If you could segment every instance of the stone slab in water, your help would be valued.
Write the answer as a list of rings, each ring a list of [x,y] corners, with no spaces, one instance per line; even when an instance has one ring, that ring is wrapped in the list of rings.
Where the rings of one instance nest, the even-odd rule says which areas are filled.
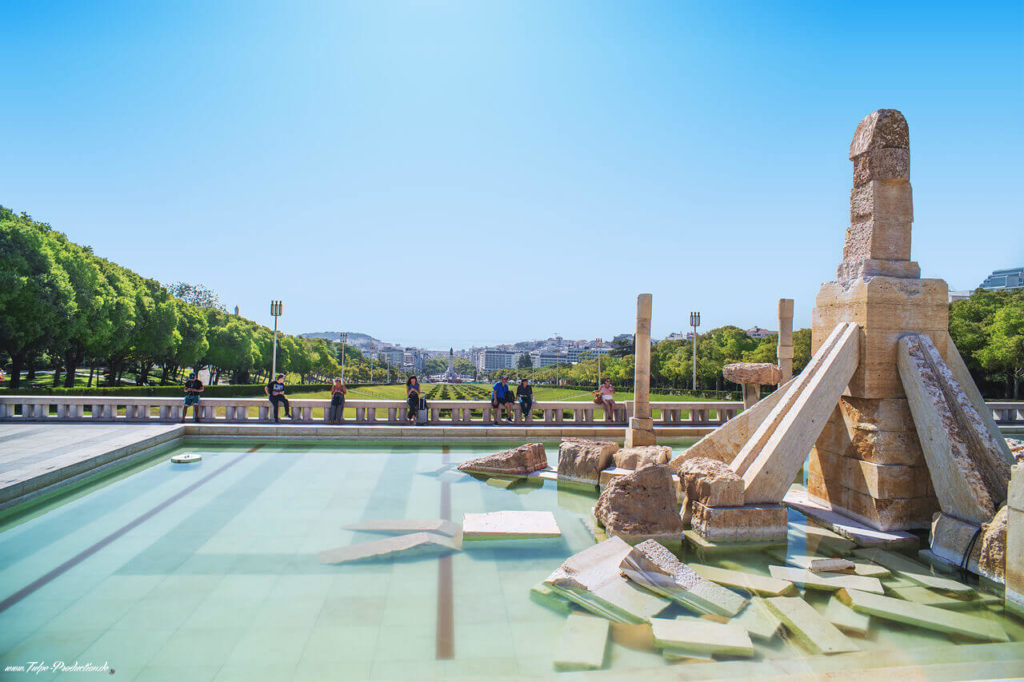
[[[781,620],[770,610],[762,597],[752,597],[748,605],[739,615],[732,619],[730,623],[745,628],[751,637],[764,641],[771,641],[783,626]]]
[[[934,607],[914,603],[890,597],[844,589],[837,593],[842,602],[857,611],[881,618],[945,633],[955,634],[981,641],[1008,641],[1009,637],[999,624],[994,621]]]
[[[803,569],[771,565],[769,569],[772,577],[804,585],[805,588],[829,591],[836,591],[843,588],[857,589],[863,591],[879,594],[884,594],[884,590],[880,581],[876,578],[845,574],[817,573]]]
[[[461,530],[458,524],[443,519],[391,519],[389,520],[371,520],[345,525],[343,529],[368,532],[402,534],[418,532],[429,532],[451,537],[457,536]]]
[[[500,511],[487,513],[466,513],[463,518],[463,540],[514,539],[526,539],[559,537],[561,532],[552,512],[542,511]]]
[[[884,578],[891,575],[891,571],[885,567],[874,564],[870,562],[862,562],[843,559],[843,561],[850,561],[853,567],[850,573],[861,576],[879,578]],[[783,555],[781,552],[775,555],[782,559],[788,564],[796,567],[810,570],[811,563],[822,558],[809,555]]]
[[[824,614],[827,620],[844,632],[865,636],[869,633],[870,618],[868,614],[859,613],[842,603],[834,594],[827,604]]]
[[[543,583],[539,583],[530,589],[530,599],[535,602],[552,610],[563,615],[567,615],[573,612],[572,602],[551,590],[552,589]]]
[[[689,618],[675,620],[656,618],[652,618],[651,622],[655,643],[659,647],[678,649],[688,652],[753,657],[753,645],[747,632],[740,626],[716,623],[701,619]]]
[[[775,597],[766,600],[767,605],[806,648],[815,654],[834,654],[858,651],[859,647],[809,604],[799,597]]]
[[[972,609],[979,606],[997,603],[1002,601],[994,595],[978,594],[976,598],[958,598],[942,594],[922,586],[916,585],[914,586],[887,589],[888,595],[907,601],[919,604],[952,610]]]
[[[591,670],[603,668],[610,625],[609,621],[603,618],[573,612],[567,618],[553,662],[556,670]]]
[[[853,555],[868,559],[891,570],[897,575],[905,579],[932,589],[956,593],[971,593],[975,591],[970,587],[954,580],[938,576],[932,575],[928,567],[899,554],[873,548],[863,548],[855,551]]]
[[[771,596],[794,595],[798,594],[798,590],[792,582],[787,580],[716,567],[702,564],[691,563],[687,565],[704,578],[727,587],[739,588],[757,596]]]
[[[458,550],[462,546],[458,539],[434,533],[419,532],[326,550],[318,555],[320,563],[329,564],[385,559],[395,555],[408,555],[424,553],[444,553]]]

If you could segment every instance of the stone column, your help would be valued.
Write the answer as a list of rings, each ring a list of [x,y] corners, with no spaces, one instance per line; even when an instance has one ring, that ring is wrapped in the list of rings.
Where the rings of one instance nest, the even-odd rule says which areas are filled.
[[[898,339],[907,332],[929,335],[945,361],[948,332],[948,293],[945,281],[921,278],[918,264],[910,260],[911,226],[913,218],[911,186],[909,180],[909,129],[900,111],[883,109],[866,116],[858,126],[848,153],[854,169],[850,203],[851,219],[836,280],[821,285],[812,316],[812,352],[817,350],[838,323],[853,322],[859,324],[858,368],[812,450],[808,473],[808,492],[812,497],[830,503],[833,509],[881,530],[927,528],[938,505],[896,364]]]
[[[1019,464],[1012,467],[1007,502],[1007,535],[1005,551],[1005,607],[1009,610],[1024,618],[1024,464]]]
[[[629,421],[625,436],[625,447],[630,447],[656,444],[649,402],[651,332],[652,294],[639,294],[637,301],[637,322],[635,340],[635,368],[633,414]]]
[[[794,299],[779,299],[778,308],[778,340],[777,353],[778,365],[781,372],[781,379],[780,384],[787,382],[792,378],[793,350],[793,332],[792,323],[794,308]]]

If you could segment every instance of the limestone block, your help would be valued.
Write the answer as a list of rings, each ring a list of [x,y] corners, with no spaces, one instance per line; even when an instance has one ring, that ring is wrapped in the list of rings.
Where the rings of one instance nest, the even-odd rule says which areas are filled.
[[[781,374],[778,366],[771,363],[758,363],[742,362],[728,364],[723,367],[723,375],[726,380],[739,384],[776,385],[780,382]]]
[[[897,622],[904,623],[943,633],[954,633],[971,639],[983,641],[1009,641],[1008,636],[998,623],[989,619],[952,612],[948,610],[914,603],[890,597],[844,589],[839,592],[838,596],[841,601],[858,612]]]
[[[920,279],[920,265],[914,261],[878,259],[862,259],[855,261],[843,261],[837,268],[837,280],[842,283],[876,277],[882,277],[915,280]]]
[[[807,564],[806,569],[815,573],[825,572],[834,573],[853,573],[856,567],[855,563],[847,559],[812,558]]]
[[[1011,481],[1008,487],[1007,506],[1024,512],[1024,464],[1017,464],[1011,467]]]
[[[676,474],[683,462],[691,458],[704,457],[727,463],[731,462],[743,446],[783,396],[796,379],[792,379],[779,387],[776,391],[757,402],[752,408],[745,410],[731,419],[727,423],[701,438],[698,442],[671,460],[669,466]]]
[[[892,109],[879,109],[864,117],[857,126],[849,151],[849,157],[851,161],[864,154],[878,150],[895,148],[909,150],[909,128],[905,119],[900,111]]]
[[[859,650],[858,646],[815,610],[810,604],[798,597],[775,597],[766,600],[766,604],[796,638],[803,645],[813,654],[834,654]]]
[[[645,623],[668,606],[670,602],[635,585],[622,576],[619,567],[623,559],[632,548],[620,538],[612,537],[571,556],[543,582],[555,592],[592,612],[615,622],[630,623]]]
[[[461,545],[460,539],[427,532],[414,533],[325,550],[319,553],[318,558],[321,564],[331,564],[364,561],[376,561],[400,554],[404,556],[425,553],[446,553],[460,549]]]
[[[695,500],[690,502],[691,524],[694,530],[706,539],[716,542],[754,542],[786,538],[788,530],[788,510],[781,504],[746,505],[739,507],[709,507]]]
[[[614,454],[612,460],[615,467],[626,469],[636,469],[649,464],[667,464],[672,456],[672,448],[668,446],[653,445],[628,448],[623,448]]]
[[[617,443],[610,441],[594,441],[576,438],[568,438],[561,441],[559,448],[559,455],[557,471],[560,477],[564,477],[574,480],[598,484],[600,471],[610,465],[613,454],[619,450]]]
[[[960,565],[963,560],[963,556],[975,535],[980,530],[980,526],[942,513],[937,513],[933,516],[930,535],[930,548],[933,554],[953,565]],[[976,569],[981,555],[981,543],[976,541],[970,560],[969,565]]]
[[[898,366],[936,493],[944,513],[979,524],[988,521],[996,512],[995,503],[1005,498],[1009,474],[1009,466],[971,403],[927,336],[909,335],[900,340]]]
[[[406,519],[380,520],[374,519],[344,526],[348,530],[393,534],[402,534],[418,532],[429,532],[451,537],[457,537],[461,532],[459,525],[447,520],[438,519],[426,520]]]
[[[906,399],[892,399],[876,400],[847,396],[843,396],[840,401],[839,407],[846,423],[858,428],[870,426],[879,431],[896,432],[915,432],[912,414]]]
[[[846,605],[836,596],[831,596],[824,613],[825,618],[838,628],[846,632],[864,636],[868,634],[870,623],[870,615],[858,613]]]
[[[851,190],[851,224],[867,221],[873,221],[876,228],[884,227],[901,230],[905,233],[906,247],[906,256],[899,258],[903,260],[909,259],[910,224],[913,220],[912,188],[909,182],[898,180],[872,180]]]
[[[525,475],[537,470],[544,469],[548,466],[543,443],[530,443],[494,454],[468,460],[459,465],[459,470],[470,473],[504,474],[511,475]]]
[[[674,649],[682,649],[689,652],[751,657],[754,655],[753,645],[747,632],[742,628],[735,625],[723,624],[700,619],[688,618],[674,620],[655,618],[651,621],[656,646]]]
[[[1012,466],[1015,460],[1008,443],[996,423],[991,410],[986,404],[962,358],[951,338],[947,336],[946,353],[942,355],[946,360],[949,369],[955,379],[959,383],[962,390],[974,407],[990,436],[990,441],[998,450],[1003,459]]]
[[[940,302],[948,302],[948,286],[944,280],[936,279],[909,280],[900,278],[879,277],[865,280],[856,280],[849,282],[825,282],[820,288],[815,300],[815,307],[866,305],[890,304],[903,305],[934,305]],[[824,340],[824,336],[818,343]]]
[[[933,492],[927,467],[915,467],[898,464],[888,465],[880,465],[850,457],[843,457],[815,449],[812,453],[812,458],[817,461],[817,468],[826,480],[838,481],[843,487],[877,498],[890,499],[894,498],[909,499],[933,496]]]
[[[740,589],[751,594],[764,597],[798,595],[799,591],[792,582],[771,577],[696,563],[689,563],[689,567],[706,579],[727,587]]]
[[[653,540],[647,540],[632,548],[620,565],[622,572],[631,580],[655,593],[675,601],[700,614],[716,614],[728,617],[736,616],[746,606],[746,600],[735,593],[703,578],[685,564],[680,562],[668,549]]]
[[[831,503],[833,510],[866,524],[875,529],[885,531],[928,528],[933,513],[938,510],[938,504],[935,498],[889,499],[877,499],[865,494],[844,487],[836,483],[829,483],[814,475],[808,475],[808,494],[813,498]],[[821,494],[824,487],[825,494]]]
[[[1024,617],[1024,510],[1008,507],[1005,574],[1005,601],[1007,608],[1020,616]],[[1019,475],[1014,478],[1013,486],[1017,489],[1013,493],[1021,493],[1020,488],[1024,483]],[[1023,467],[1019,465],[1013,468],[1018,471]]]
[[[656,436],[652,429],[639,429],[631,427],[626,430],[624,441],[624,446],[628,448],[651,446],[657,444]]]
[[[821,325],[826,326],[834,320],[855,322],[868,331],[887,331],[904,333],[910,331],[946,331],[948,323],[948,303],[933,301],[927,303],[911,300],[903,303],[840,303],[816,307],[812,312],[812,324],[821,321]]]
[[[546,511],[527,511],[515,510],[484,513],[465,513],[463,519],[463,540],[518,539],[529,539],[559,537],[561,532],[552,512]]]
[[[740,506],[744,504],[744,481],[727,465],[715,460],[704,458],[693,458],[682,463],[678,469],[678,475],[684,492],[688,500],[695,500],[712,507],[723,507]]]
[[[782,627],[782,623],[768,607],[764,599],[760,597],[752,597],[746,608],[737,616],[729,621],[729,623],[744,628],[752,638],[764,641],[771,641]]]
[[[543,583],[539,583],[531,588],[530,593],[530,600],[563,615],[567,615],[573,612],[573,605],[569,600],[557,594],[549,587]]]
[[[558,647],[554,656],[553,663],[556,670],[564,671],[579,670],[595,670],[603,667],[606,652],[610,623],[606,619],[578,613],[571,613],[566,620]]]
[[[909,149],[891,148],[885,148],[863,153],[853,159],[854,165],[854,186],[861,186],[873,180],[889,180],[900,179],[909,180],[910,160]]]
[[[787,580],[797,584],[802,584],[805,588],[833,592],[843,588],[854,589],[880,594],[884,594],[884,590],[879,579],[870,577],[837,573],[817,573],[809,570],[797,568],[771,565],[769,571],[773,578]]]
[[[1007,559],[1006,548],[1007,532],[1008,508],[1004,504],[989,523],[983,524],[982,528],[980,560],[978,566],[980,574],[997,582],[1005,582],[1005,570]]]
[[[932,574],[930,568],[901,554],[876,548],[863,548],[853,551],[856,556],[868,559],[893,571],[897,576],[931,589],[957,594],[971,594],[975,591],[969,586],[954,580]]]
[[[680,539],[683,531],[683,523],[678,510],[675,485],[668,467],[664,465],[651,465],[611,481],[601,494],[594,509],[595,516],[610,535],[633,538],[662,537]]]
[[[745,499],[747,503],[771,503],[780,502],[799,471],[857,367],[859,333],[856,325],[849,324],[844,327],[837,327],[838,334],[832,347],[825,345],[808,366],[799,378],[800,382],[790,392],[795,394],[791,399],[789,395],[773,410],[773,416],[785,410],[783,417],[771,420],[777,427],[749,465],[741,472],[734,462],[733,467],[742,475],[745,483]],[[736,460],[744,457],[745,452],[741,451]]]
[[[910,223],[902,221],[886,221],[869,219],[861,222],[854,222],[847,228],[843,252],[843,263],[850,263],[873,259],[909,262],[911,250],[911,236]]]

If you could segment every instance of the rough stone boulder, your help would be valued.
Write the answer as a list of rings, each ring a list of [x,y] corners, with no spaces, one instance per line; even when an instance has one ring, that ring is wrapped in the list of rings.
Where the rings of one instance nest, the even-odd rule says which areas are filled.
[[[566,438],[560,444],[557,471],[559,475],[572,479],[598,485],[601,470],[610,466],[613,454],[619,450],[618,444],[611,441],[594,441],[576,438]]]
[[[493,454],[465,461],[457,469],[469,473],[499,474],[524,476],[534,471],[547,468],[546,452],[542,443],[529,443],[518,447]]]
[[[610,535],[636,539],[643,538],[665,538],[680,539],[683,529],[682,519],[679,514],[674,483],[666,465],[651,465],[613,480],[602,493],[594,510],[595,516]]]
[[[781,380],[781,371],[778,366],[770,363],[749,363],[744,362],[725,365],[723,369],[723,376],[729,381],[739,384],[750,385],[777,385]]]
[[[692,502],[696,501],[707,507],[738,507],[744,505],[744,483],[742,478],[725,463],[710,458],[696,457],[680,463],[675,472],[679,477],[682,490],[684,494],[682,516],[684,523],[689,521],[693,511]]]
[[[1011,453],[1014,457],[1017,463],[1021,463],[1024,458],[1024,441],[1010,438],[1006,438],[1007,445]]]
[[[982,533],[980,538],[981,550],[979,562],[979,572],[990,579],[1002,582],[1005,578],[1008,507],[1004,504],[990,522],[982,525]]]
[[[652,445],[648,446],[640,446],[621,449],[613,455],[614,466],[625,469],[638,469],[649,464],[665,464],[671,459],[672,448],[668,446]]]

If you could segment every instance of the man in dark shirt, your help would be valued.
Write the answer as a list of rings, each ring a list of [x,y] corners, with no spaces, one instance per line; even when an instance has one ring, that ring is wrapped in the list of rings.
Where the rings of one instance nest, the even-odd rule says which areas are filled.
[[[198,410],[200,395],[204,389],[203,383],[197,377],[196,373],[192,372],[184,385],[184,392],[185,392],[182,422],[186,420],[188,407],[191,405],[193,408],[194,421],[200,422],[199,409]]]
[[[524,420],[530,415],[533,403],[533,398],[532,387],[526,378],[522,378],[520,384],[517,389],[517,398],[520,404]]]
[[[273,406],[274,422],[280,422],[278,411],[280,404],[283,404],[286,418],[294,418],[290,412],[289,402],[285,396],[284,391],[285,391],[284,374],[280,373],[273,379],[269,382],[265,388],[265,392]]]

